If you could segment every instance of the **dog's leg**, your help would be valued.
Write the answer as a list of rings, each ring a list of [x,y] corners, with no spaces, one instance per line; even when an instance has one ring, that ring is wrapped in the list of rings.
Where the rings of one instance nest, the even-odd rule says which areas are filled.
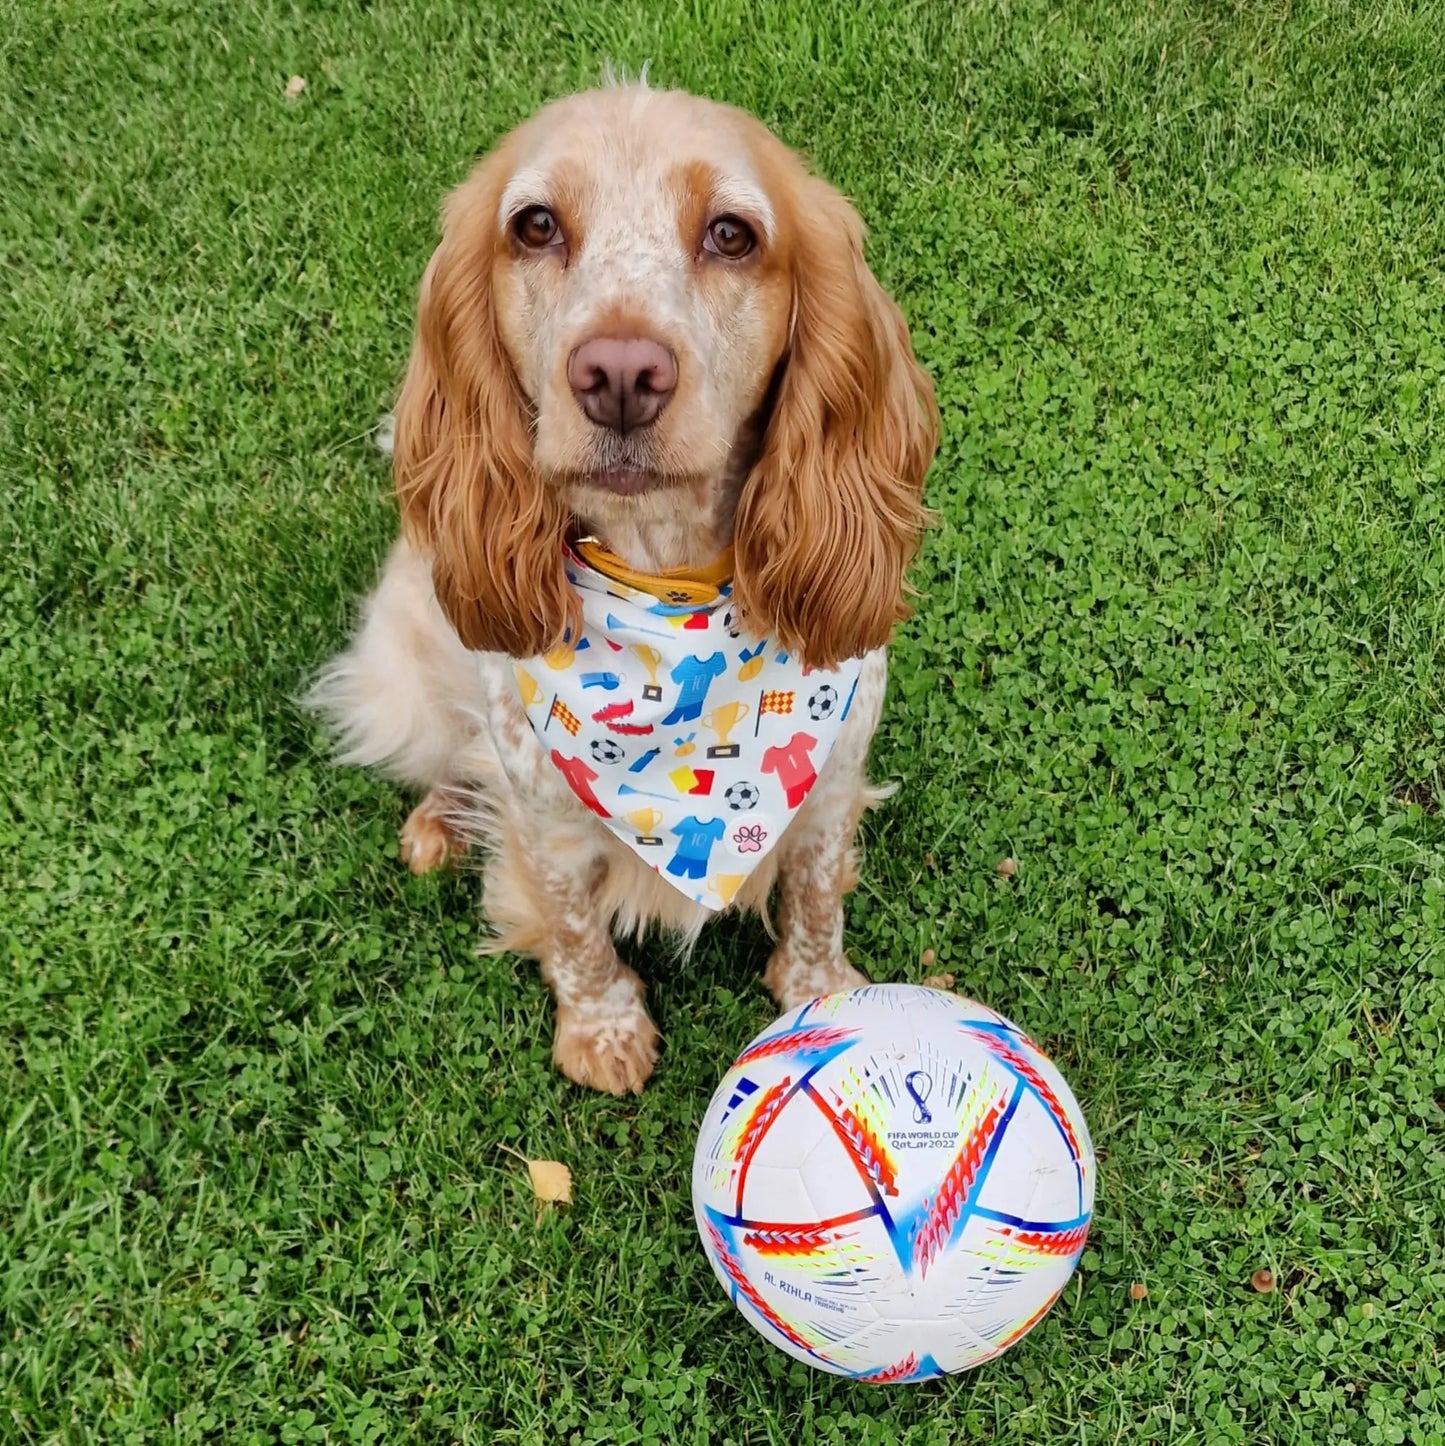
[[[862,805],[860,796],[835,802],[797,820],[780,846],[784,850],[779,869],[778,943],[764,976],[764,982],[784,1011],[818,996],[846,990],[869,982],[848,960],[843,948],[843,897],[857,882],[852,846]],[[795,839],[793,832],[802,823],[805,831]]]
[[[486,910],[498,932],[497,946],[535,957],[554,996],[556,1015],[553,1054],[557,1067],[576,1083],[614,1094],[640,1093],[656,1062],[659,1035],[645,1007],[643,981],[620,960],[596,898],[608,867],[588,826],[547,828],[538,833],[509,826],[503,845],[489,859],[485,885]]]
[[[439,787],[431,789],[410,814],[400,830],[400,844],[401,856],[413,874],[423,875],[447,863],[449,859],[464,852],[466,848],[466,839],[448,818],[455,805],[455,796],[452,791]]]

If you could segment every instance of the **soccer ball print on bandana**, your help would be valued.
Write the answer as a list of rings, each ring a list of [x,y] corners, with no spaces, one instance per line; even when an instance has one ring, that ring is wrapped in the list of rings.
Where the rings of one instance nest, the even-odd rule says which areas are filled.
[[[690,579],[639,579],[599,547],[567,549],[567,573],[583,604],[581,634],[553,652],[517,665],[515,674],[527,716],[542,747],[579,799],[637,854],[688,898],[716,911],[727,907],[747,878],[774,847],[816,780],[850,711],[861,662],[855,658],[835,670],[808,669],[768,639],[754,640],[741,631],[728,584],[702,584]]]

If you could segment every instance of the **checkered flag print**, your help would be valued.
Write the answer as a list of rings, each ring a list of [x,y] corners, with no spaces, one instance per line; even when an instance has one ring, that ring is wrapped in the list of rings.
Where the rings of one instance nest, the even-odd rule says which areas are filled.
[[[560,721],[562,725],[572,737],[576,737],[581,726],[581,720],[567,705],[559,696],[555,696],[548,717],[548,725],[554,720]]]

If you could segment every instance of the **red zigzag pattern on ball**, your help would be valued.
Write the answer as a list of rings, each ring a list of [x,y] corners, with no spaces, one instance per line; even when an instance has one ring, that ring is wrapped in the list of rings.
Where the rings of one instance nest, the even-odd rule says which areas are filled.
[[[1081,1251],[1086,1243],[1089,1227],[1085,1225],[1067,1231],[1051,1232],[1021,1231],[1012,1235],[1012,1240],[1017,1244],[1043,1255],[1063,1257],[1073,1255]]]
[[[1052,1307],[1059,1293],[1055,1292],[1026,1320],[1006,1335],[998,1344],[995,1351],[988,1359],[991,1360],[1002,1354],[1040,1322]]]
[[[968,1030],[970,1034],[994,1055],[1012,1068],[1036,1093],[1055,1118],[1067,1139],[1076,1161],[1080,1158],[1082,1152],[1067,1111],[1052,1088],[1029,1059],[991,1032],[982,1030]]]
[[[914,1262],[923,1274],[945,1246],[966,1202],[979,1168],[1007,1106],[1001,1097],[992,1104],[983,1119],[967,1139],[940,1186],[938,1194],[917,1229],[914,1241]]]
[[[746,1167],[774,1118],[786,1102],[791,1083],[790,1078],[785,1077],[782,1081],[769,1087],[760,1098],[739,1139],[734,1155],[735,1161],[742,1167]]]
[[[809,1053],[822,1051],[853,1038],[855,1031],[835,1026],[815,1026],[799,1030],[789,1031],[762,1041],[743,1052],[735,1061],[734,1069],[757,1060],[789,1052]]]
[[[766,1229],[748,1232],[744,1236],[744,1243],[755,1250],[760,1256],[778,1256],[803,1257],[813,1254],[831,1242],[833,1238],[832,1232],[810,1227]]]
[[[732,1255],[725,1239],[716,1227],[709,1223],[708,1230],[716,1258],[740,1294],[749,1301],[763,1319],[787,1339],[802,1349],[811,1353],[811,1343],[773,1310],[745,1274]]]
[[[868,1384],[890,1384],[910,1378],[918,1369],[919,1362],[916,1353],[910,1353],[904,1360],[892,1366],[860,1376],[858,1379]]]
[[[843,1107],[838,1111],[836,1118],[858,1163],[884,1194],[897,1196],[896,1169],[883,1144],[872,1129],[849,1108]]]

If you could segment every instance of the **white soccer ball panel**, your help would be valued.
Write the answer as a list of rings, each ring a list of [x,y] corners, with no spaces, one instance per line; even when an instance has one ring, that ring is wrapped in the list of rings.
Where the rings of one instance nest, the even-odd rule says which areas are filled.
[[[796,1164],[778,1163],[760,1163],[755,1159],[742,1183],[741,1200],[742,1213],[748,1218],[764,1222],[810,1226],[817,1220],[816,1206]]]

